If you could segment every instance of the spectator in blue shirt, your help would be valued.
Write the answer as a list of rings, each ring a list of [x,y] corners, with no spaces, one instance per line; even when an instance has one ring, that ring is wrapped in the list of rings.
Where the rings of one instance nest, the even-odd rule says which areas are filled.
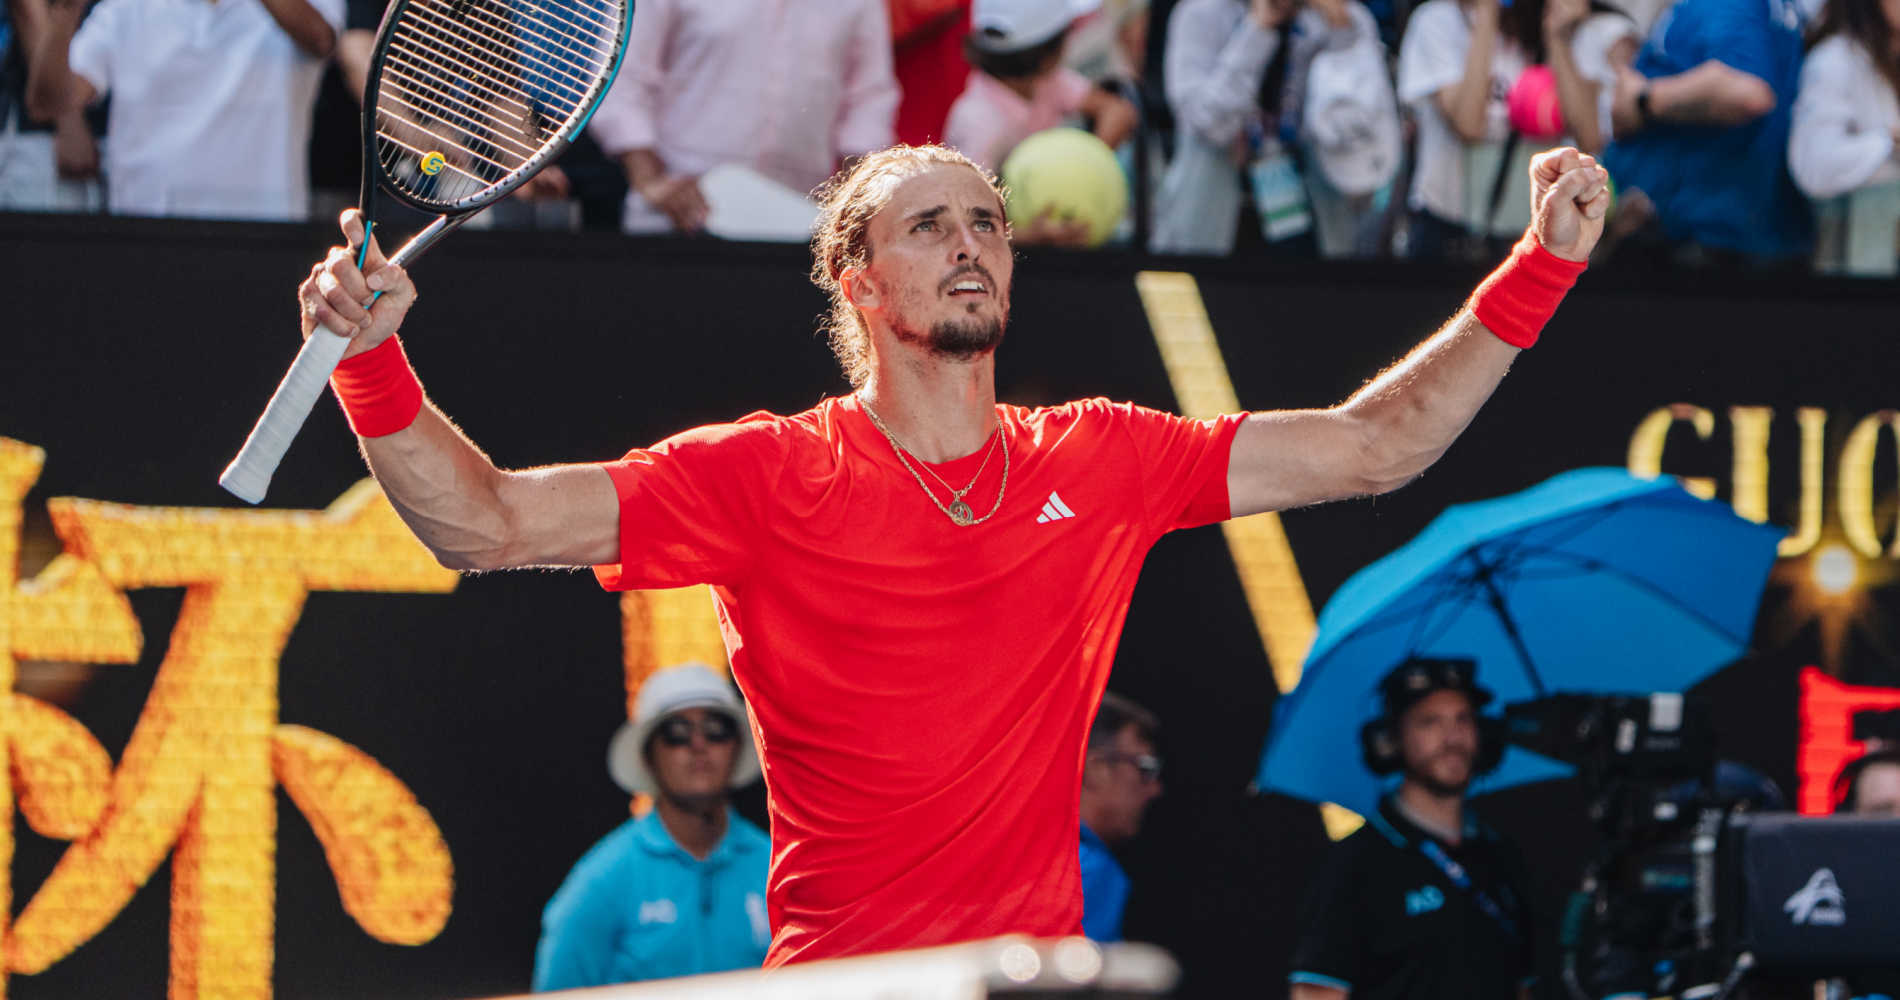
[[[1089,938],[1102,942],[1120,941],[1123,913],[1130,889],[1130,880],[1109,849],[1137,835],[1146,807],[1163,792],[1160,780],[1161,761],[1156,752],[1157,719],[1150,711],[1122,696],[1107,691],[1088,735],[1087,756],[1080,796],[1080,863],[1084,900],[1083,931]]]
[[[1797,262],[1806,256],[1812,238],[1807,204],[1794,187],[1786,166],[1792,108],[1798,87],[1803,48],[1802,17],[1796,0],[1680,0],[1657,20],[1631,68],[1620,69],[1611,105],[1615,140],[1602,157],[1617,185],[1620,208],[1654,206],[1654,234],[1674,245],[1676,261],[1768,265]]]
[[[653,796],[653,811],[619,826],[584,855],[546,906],[532,986],[540,991],[612,984],[761,966],[771,939],[764,896],[771,845],[766,834],[728,808],[729,791],[757,779],[759,768],[744,710],[730,684],[704,664],[684,664],[652,675],[640,688],[633,720],[616,733],[609,752],[609,771],[624,790]]]

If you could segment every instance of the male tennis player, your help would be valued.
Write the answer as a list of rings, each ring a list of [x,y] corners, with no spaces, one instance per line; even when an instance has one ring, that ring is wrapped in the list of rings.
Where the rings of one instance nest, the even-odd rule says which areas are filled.
[[[1604,171],[1572,149],[1542,155],[1534,163],[1535,221],[1518,248],[1443,329],[1344,403],[1327,410],[1238,414],[1199,422],[1097,398],[1034,411],[995,402],[992,354],[1006,328],[1013,266],[1005,209],[993,179],[950,149],[899,147],[865,157],[825,191],[812,275],[833,296],[832,340],[856,392],[789,417],[761,414],[689,431],[611,463],[500,471],[425,398],[393,335],[417,295],[408,277],[373,251],[360,272],[349,249],[335,247],[301,286],[302,327],[355,338],[334,383],[375,475],[415,534],[449,567],[591,566],[608,589],[713,584],[736,678],[747,696],[770,798],[774,851],[767,904],[774,934],[767,965],[980,938],[1007,932],[1076,934],[1083,907],[1074,839],[1086,732],[1105,684],[1142,558],[1164,532],[1253,513],[1390,490],[1418,475],[1448,447],[1552,313],[1600,235],[1608,198]],[[360,218],[344,216],[346,242],[361,240]],[[372,288],[388,293],[366,313]]]

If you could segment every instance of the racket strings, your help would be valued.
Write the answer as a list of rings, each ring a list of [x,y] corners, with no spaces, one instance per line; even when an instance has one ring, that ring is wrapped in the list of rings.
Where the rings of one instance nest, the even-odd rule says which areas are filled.
[[[430,10],[428,3],[420,3],[408,9],[416,13],[415,20],[421,30],[440,32],[465,43],[478,59],[492,55],[496,46],[514,45],[509,27],[497,25],[481,11],[472,11],[464,23],[458,23],[448,19],[439,12]],[[539,47],[521,53],[521,69],[542,77],[547,83],[563,85],[571,101],[586,87],[588,77],[576,74],[587,69],[583,64],[567,61],[555,62]],[[483,67],[483,72],[495,73],[525,83],[527,76],[505,61]]]
[[[515,24],[538,43],[527,50],[528,60],[543,69],[564,75],[576,99],[599,71],[595,58],[605,44],[611,55],[611,39],[593,33],[581,34],[582,26],[567,20],[557,26],[540,15],[537,8],[527,7],[519,11]],[[509,25],[497,22],[489,11],[474,11],[475,16],[490,33],[508,30]],[[580,5],[588,0],[569,0]]]
[[[436,75],[424,81],[424,86],[431,86],[431,81],[453,74],[470,74],[470,91],[477,92],[485,99],[523,111],[527,108],[526,95],[518,89],[512,92],[497,89],[486,79],[473,75],[481,71],[451,51],[433,52],[420,51],[407,44],[392,44],[392,53],[401,53],[401,60],[385,60],[385,71],[408,69],[409,63],[427,65]]]
[[[412,0],[399,10],[383,51],[375,104],[376,158],[388,183],[421,202],[447,208],[472,201],[534,168],[590,113],[617,59],[625,0]]]

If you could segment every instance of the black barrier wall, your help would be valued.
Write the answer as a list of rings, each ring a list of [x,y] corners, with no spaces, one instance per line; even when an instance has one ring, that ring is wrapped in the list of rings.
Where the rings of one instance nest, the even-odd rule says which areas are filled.
[[[438,823],[455,861],[454,909],[441,933],[419,947],[380,943],[350,920],[310,825],[281,792],[277,799],[274,985],[278,996],[477,996],[526,988],[542,905],[579,854],[627,814],[603,766],[606,740],[625,715],[617,604],[585,574],[520,573],[465,578],[450,595],[311,593],[280,660],[279,718],[350,741],[399,777]],[[1456,447],[1422,480],[1394,495],[1283,515],[1314,608],[1352,572],[1407,540],[1448,504],[1509,493],[1573,466],[1625,464],[1638,426],[1659,408],[1684,403],[1710,414],[1705,436],[1692,413],[1662,433],[1664,471],[1710,479],[1725,500],[1765,473],[1769,519],[1792,526],[1818,478],[1826,540],[1841,537],[1840,456],[1862,418],[1894,406],[1890,288],[1765,277],[1691,282],[1591,274]],[[693,425],[761,409],[794,412],[845,388],[813,326],[823,307],[802,248],[468,232],[445,244],[414,270],[423,293],[404,336],[429,394],[504,466],[607,458]],[[294,287],[333,236],[318,228],[0,216],[0,260],[8,304],[0,346],[0,435],[46,449],[46,467],[24,505],[26,546],[51,547],[46,498],[72,496],[150,506],[236,507],[214,483],[296,349]],[[1326,840],[1313,807],[1248,791],[1275,696],[1272,675],[1221,533],[1209,528],[1172,535],[1153,551],[1136,594],[1112,685],[1162,716],[1167,791],[1124,856],[1135,884],[1125,931],[1174,950],[1186,968],[1185,996],[1274,995],[1281,989],[1305,880]],[[1026,404],[1099,394],[1169,409],[1175,404],[1133,280],[1144,267],[1194,273],[1243,405],[1262,409],[1335,403],[1454,312],[1477,274],[1343,264],[1261,272],[1227,264],[1036,253],[1019,262],[1011,330],[999,358],[999,395]],[[1883,592],[1869,583],[1865,615],[1843,631],[1800,613],[1805,557],[1785,560],[1771,585],[1756,654],[1710,681],[1724,754],[1761,768],[1795,794],[1799,669],[1813,663],[1854,684],[1896,685]],[[168,978],[169,867],[164,867],[100,933],[42,973],[11,978],[17,997],[160,995]],[[146,643],[138,664],[101,667],[65,708],[119,761],[182,603],[176,588],[131,592]],[[1549,895],[1567,887],[1591,842],[1575,790],[1557,783],[1489,797],[1485,814],[1525,843]],[[277,475],[269,507],[324,508],[365,474],[336,406],[325,400]],[[12,871],[16,913],[68,847],[19,825]],[[1894,449],[1881,443],[1869,460],[1880,536],[1892,544]],[[1767,408],[1772,433],[1759,463],[1738,462],[1735,407]],[[1802,408],[1824,413],[1818,459],[1797,430]],[[1870,580],[1885,581],[1893,564],[1886,555],[1862,560]],[[762,821],[757,790],[742,805]]]

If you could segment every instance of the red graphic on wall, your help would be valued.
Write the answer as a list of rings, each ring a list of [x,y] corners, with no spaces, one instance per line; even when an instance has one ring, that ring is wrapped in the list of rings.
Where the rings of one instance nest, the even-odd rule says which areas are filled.
[[[1804,668],[1800,677],[1800,731],[1796,765],[1799,782],[1799,811],[1806,815],[1830,814],[1835,804],[1832,785],[1841,768],[1870,749],[1864,720],[1857,734],[1856,720],[1874,713],[1900,711],[1900,688],[1859,686],[1842,683],[1814,666]]]

